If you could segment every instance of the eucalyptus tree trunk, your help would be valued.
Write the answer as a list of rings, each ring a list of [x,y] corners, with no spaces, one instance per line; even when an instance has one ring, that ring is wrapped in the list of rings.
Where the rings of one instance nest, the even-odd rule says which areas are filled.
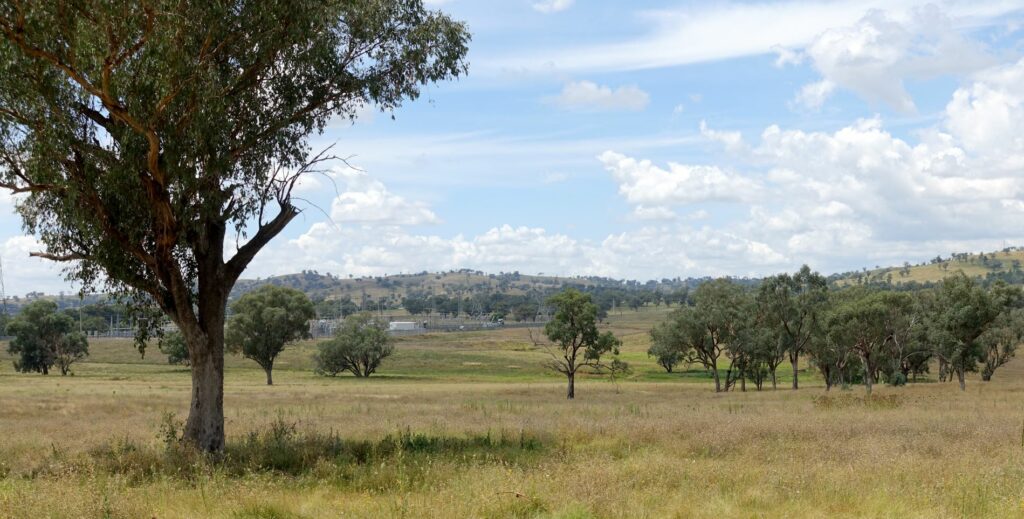
[[[966,387],[965,382],[965,370],[963,366],[957,366],[954,370],[956,374],[959,385],[961,391],[965,391]]]
[[[223,258],[223,226],[212,225],[207,227],[207,246],[196,251],[199,256],[196,307],[179,307],[177,312],[178,322],[189,350],[191,366],[192,384],[191,403],[184,430],[184,441],[205,452],[223,452],[225,443],[223,394],[224,390],[224,335],[227,297],[234,280],[227,274]]]
[[[225,443],[224,424],[223,390],[224,372],[223,334],[218,335],[214,334],[204,339],[198,338],[189,343],[191,353],[192,394],[189,413],[184,430],[184,441],[206,452],[222,452]]]
[[[796,390],[799,389],[798,376],[798,371],[799,355],[791,353],[790,358],[792,369],[793,374],[792,385],[792,389]]]
[[[568,382],[567,389],[567,400],[574,400],[574,382],[575,372],[568,372],[567,375]]]
[[[868,367],[865,362],[865,383],[866,393],[869,397],[872,393],[874,379],[874,375],[873,370]]]

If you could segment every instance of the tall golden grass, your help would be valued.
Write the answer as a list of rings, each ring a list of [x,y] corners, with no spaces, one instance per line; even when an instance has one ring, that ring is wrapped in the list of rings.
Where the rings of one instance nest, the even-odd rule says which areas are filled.
[[[262,384],[260,369],[239,364],[229,371],[225,403],[231,458],[213,462],[165,444],[164,415],[184,410],[189,388],[187,371],[158,364],[82,364],[74,377],[20,375],[0,370],[0,517],[192,518],[479,517],[637,518],[684,517],[1022,517],[1024,509],[1024,362],[1014,361],[987,383],[972,379],[965,394],[951,384],[925,383],[876,390],[876,399],[866,400],[861,389],[825,393],[823,387],[715,395],[708,384],[636,379],[612,383],[592,378],[580,383],[576,402],[564,401],[562,381],[555,377],[489,380],[418,376],[411,367],[402,377],[320,379],[300,370],[282,373],[272,388]],[[516,345],[494,341],[475,350],[475,354],[504,364]],[[434,338],[414,345],[447,356],[446,341]],[[639,331],[631,340],[635,354],[645,346]],[[638,372],[649,368],[637,353]]]

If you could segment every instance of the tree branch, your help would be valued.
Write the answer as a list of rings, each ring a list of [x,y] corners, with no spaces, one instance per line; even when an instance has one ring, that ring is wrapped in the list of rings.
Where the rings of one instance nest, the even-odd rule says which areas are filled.
[[[59,262],[82,261],[91,259],[90,257],[82,254],[76,253],[63,254],[63,255],[54,254],[43,252],[35,251],[29,253],[29,256]]]
[[[226,264],[226,282],[232,285],[259,251],[275,237],[299,214],[299,210],[289,203],[284,201],[277,216],[269,222],[260,226],[256,233],[247,243],[240,247],[236,253]]]

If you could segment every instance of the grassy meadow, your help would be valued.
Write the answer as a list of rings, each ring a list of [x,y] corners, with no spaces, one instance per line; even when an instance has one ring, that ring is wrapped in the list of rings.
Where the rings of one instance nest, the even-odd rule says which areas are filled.
[[[648,329],[666,310],[614,313],[608,325],[624,339],[624,353],[635,372],[619,381],[590,376],[578,382],[576,402],[564,400],[564,380],[539,367],[546,355],[533,347],[525,329],[402,337],[379,374],[367,380],[316,377],[310,370],[311,343],[296,345],[279,359],[271,388],[254,362],[229,357],[225,403],[229,441],[225,458],[215,463],[176,447],[170,438],[186,412],[190,388],[187,368],[168,366],[155,347],[141,360],[128,341],[94,341],[90,360],[76,366],[74,377],[15,374],[7,357],[0,356],[0,517],[188,518],[485,517],[620,518],[705,517],[1022,517],[1024,508],[1024,361],[1010,362],[988,384],[972,377],[964,394],[951,383],[924,382],[901,388],[880,387],[868,402],[861,388],[827,393],[813,373],[801,374],[802,390],[791,392],[787,375],[777,391],[714,394],[708,376],[696,368],[666,375],[645,355]]]

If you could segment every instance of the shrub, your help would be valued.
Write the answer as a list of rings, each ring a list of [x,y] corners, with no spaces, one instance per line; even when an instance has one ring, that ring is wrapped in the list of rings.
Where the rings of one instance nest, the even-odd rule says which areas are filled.
[[[385,324],[375,319],[368,312],[349,316],[333,338],[320,344],[318,352],[314,356],[315,370],[319,375],[334,376],[347,370],[358,377],[368,377],[377,370],[382,360],[393,354],[392,339],[385,328]]]
[[[180,332],[175,331],[167,334],[161,338],[158,346],[160,351],[167,356],[168,364],[190,366],[190,357],[184,337]]]

